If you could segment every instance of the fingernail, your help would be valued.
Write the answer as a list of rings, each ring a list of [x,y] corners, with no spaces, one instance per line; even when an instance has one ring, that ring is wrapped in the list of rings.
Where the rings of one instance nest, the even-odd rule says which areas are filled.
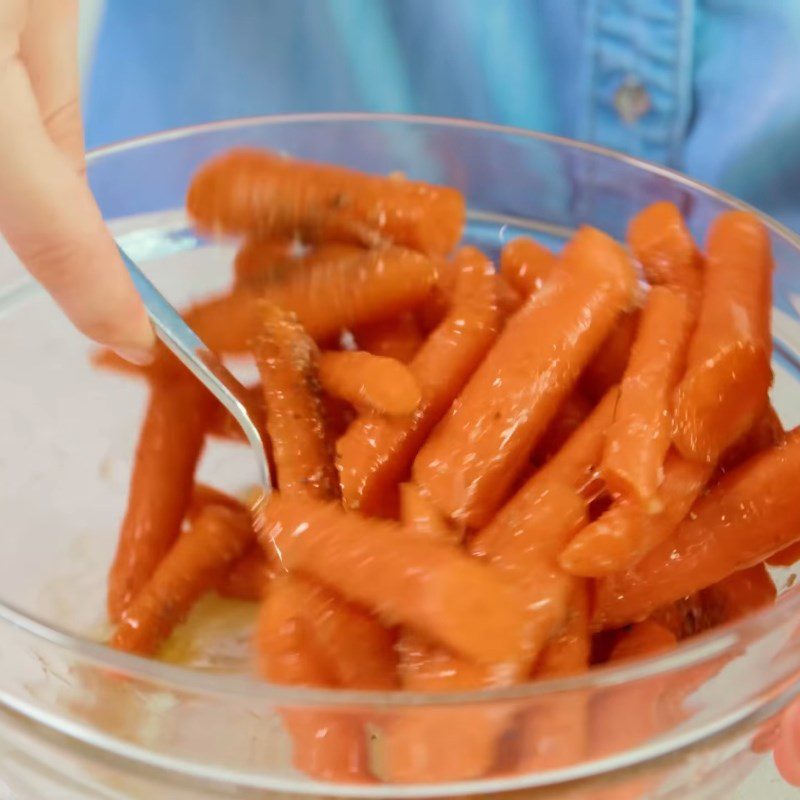
[[[144,348],[132,347],[112,347],[113,351],[124,360],[141,367],[150,365],[154,359],[154,355],[152,350]]]

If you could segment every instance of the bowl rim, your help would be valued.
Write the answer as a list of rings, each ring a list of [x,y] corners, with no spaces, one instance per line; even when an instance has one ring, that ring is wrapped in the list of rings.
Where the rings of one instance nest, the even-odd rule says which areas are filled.
[[[384,707],[474,705],[521,700],[581,690],[610,687],[691,667],[740,649],[742,645],[773,629],[776,624],[800,617],[800,591],[781,595],[774,605],[750,615],[740,621],[715,628],[678,645],[671,653],[646,657],[627,664],[598,666],[581,675],[540,680],[511,687],[431,694],[398,690],[391,691],[295,688],[247,677],[210,673],[121,652],[93,640],[67,631],[0,599],[0,622],[99,665],[138,679],[208,695],[243,697],[272,704],[323,707],[379,706]],[[667,167],[600,146],[564,137],[505,125],[446,117],[369,112],[323,112],[252,116],[186,126],[118,141],[87,152],[87,168],[107,157],[197,135],[262,126],[339,123],[396,123],[421,127],[457,128],[534,140],[596,155],[667,179],[757,216],[772,232],[800,252],[800,237],[776,220],[731,195]],[[8,294],[0,290],[0,316],[24,302],[39,287],[29,278],[10,284]]]

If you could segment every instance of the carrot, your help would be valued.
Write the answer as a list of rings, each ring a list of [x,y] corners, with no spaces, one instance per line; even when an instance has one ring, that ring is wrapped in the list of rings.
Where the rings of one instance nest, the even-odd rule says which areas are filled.
[[[333,462],[333,450],[326,431],[316,375],[318,353],[315,345],[290,313],[265,304],[260,312],[261,328],[254,341],[254,352],[262,383],[267,415],[267,429],[271,439],[280,490],[287,496],[310,496],[322,499],[333,499],[339,496],[338,480]]]
[[[689,596],[663,606],[652,613],[648,619],[667,629],[679,640],[687,638],[705,630],[706,626],[700,591]]]
[[[400,487],[401,520],[404,526],[431,540],[453,544],[459,544],[461,539],[460,532],[451,527],[427,497],[412,483],[402,483]]]
[[[287,271],[284,280],[270,283],[258,291],[242,290],[207,300],[190,308],[183,317],[212,351],[221,354],[246,352],[258,320],[258,311],[265,300],[295,314],[306,331],[317,341],[327,341],[339,335],[341,331],[405,312],[419,305],[430,293],[435,275],[431,262],[417,253],[397,248],[375,251],[357,251],[351,256],[320,259],[314,263],[302,263]]]
[[[632,218],[628,227],[628,242],[634,255],[641,264],[647,281],[654,286],[663,286],[682,292],[687,297],[690,312],[694,313],[700,298],[701,280],[700,269],[702,258],[679,210],[673,203],[662,201],[648,206]]]
[[[362,326],[354,332],[355,338],[359,348],[375,355],[393,358],[404,363],[410,362],[423,343],[423,339],[418,323],[412,313],[407,312],[398,316]]]
[[[421,401],[421,390],[413,373],[401,361],[358,351],[328,351],[321,354],[318,367],[319,379],[323,389],[331,395],[344,399],[357,408],[391,416],[409,416],[416,411]]]
[[[540,290],[546,281],[551,277],[558,267],[558,257],[547,248],[531,237],[519,237],[510,241],[502,248],[500,262],[500,275],[525,298],[536,291]]]
[[[635,286],[633,269],[623,250],[605,234],[590,228],[582,228],[564,252],[562,269],[511,318],[492,349],[417,456],[412,473],[417,483],[449,517],[468,527],[480,527],[488,521],[503,501],[564,399],[574,387],[584,366],[611,328],[618,315],[631,300]]]
[[[542,437],[534,452],[533,463],[541,465],[554,456],[591,413],[593,406],[580,391],[576,390],[565,399],[555,417]]]
[[[274,576],[275,570],[260,545],[255,543],[244,552],[241,557],[231,564],[228,570],[219,581],[216,586],[217,593],[224,597],[256,602],[263,599]]]
[[[512,316],[524,303],[525,297],[518,292],[502,275],[496,274],[495,279],[497,289],[498,307],[503,319]]]
[[[463,248],[456,256],[459,274],[453,305],[446,317],[432,333],[409,365],[422,391],[422,403],[413,418],[393,419],[365,416],[356,421],[337,444],[338,466],[345,505],[368,514],[385,513],[392,505],[398,484],[406,478],[412,461],[431,430],[441,418],[495,338],[499,321],[495,293],[494,273],[491,263],[475,248]]]
[[[800,500],[795,493],[786,491],[800,467],[800,429],[794,429],[782,444],[766,450],[726,476],[694,506],[691,516],[680,525],[674,536],[657,547],[632,569],[597,582],[595,621],[597,627],[617,627],[645,617],[654,609],[718,582],[729,575],[764,560],[797,540],[800,529]]]
[[[289,240],[247,240],[238,251],[234,260],[234,288],[256,287],[275,279],[276,275],[291,267],[293,261],[297,261],[293,243]]]
[[[777,595],[777,590],[764,564],[760,563],[750,568],[739,571],[701,591],[701,599],[708,628],[713,627],[733,621],[773,603]]]
[[[196,516],[204,510],[206,506],[213,505],[221,506],[242,512],[247,514],[247,509],[239,500],[225,492],[203,483],[196,483],[193,488],[190,504],[187,510],[187,517]]]
[[[195,602],[219,580],[229,565],[242,554],[255,537],[249,516],[222,506],[207,506],[196,518],[190,530],[181,536],[159,564],[152,576],[122,613],[117,629],[110,642],[112,647],[125,651],[146,655],[154,654],[177,624],[183,620]]]
[[[527,658],[529,625],[522,603],[513,589],[491,570],[447,545],[428,541],[413,535],[396,523],[365,518],[342,510],[331,504],[291,501],[275,494],[267,504],[261,542],[266,547],[273,542],[287,568],[314,578],[349,600],[374,610],[386,625],[404,624],[480,663],[517,663]]]
[[[689,346],[686,374],[676,390],[674,416],[675,431],[673,439],[676,446],[685,457],[708,462],[716,461],[725,449],[748,431],[767,405],[767,394],[771,380],[770,358],[771,350],[770,324],[772,259],[768,232],[756,218],[746,212],[727,212],[720,215],[711,226],[706,247],[707,265],[697,325]]]
[[[187,195],[187,210],[200,230],[213,233],[252,235],[259,239],[298,236],[309,241],[328,240],[351,242],[372,246],[387,242],[397,243],[426,252],[444,254],[451,250],[460,238],[465,223],[465,202],[461,194],[453,189],[392,177],[388,178],[368,175],[339,167],[298,161],[265,151],[241,148],[230,151],[206,163],[194,176]]]
[[[795,565],[796,562],[800,560],[800,542],[796,542],[771,556],[765,562],[771,566],[788,567]]]
[[[603,477],[610,491],[632,497],[649,510],[658,510],[657,490],[663,479],[663,466],[671,438],[670,400],[683,357],[689,322],[687,301],[684,296],[662,287],[656,287],[651,290],[642,314],[639,329],[621,385],[614,420],[608,431],[601,467]]]
[[[672,631],[657,622],[648,619],[634,625],[627,631],[620,635],[612,651],[610,660],[618,662],[649,656],[674,648],[677,643],[677,637]]]
[[[182,520],[192,498],[194,471],[203,447],[205,430],[215,401],[205,388],[193,379],[188,377],[173,381],[154,381],[134,460],[127,506],[114,559],[108,579],[108,615],[115,622],[150,578],[179,535]]]
[[[111,372],[126,377],[131,377],[148,380],[150,379],[152,370],[147,367],[139,366],[127,361],[110,349],[103,348],[93,352],[90,356],[90,364],[95,368],[99,370]]]
[[[719,464],[719,472],[723,474],[732,470],[748,459],[765,449],[779,443],[785,435],[785,431],[774,407],[770,403],[748,432],[724,452]]]
[[[598,401],[611,387],[620,383],[626,370],[634,340],[639,327],[640,315],[639,309],[635,309],[621,314],[618,320],[589,363],[580,379],[579,387],[588,399]]]

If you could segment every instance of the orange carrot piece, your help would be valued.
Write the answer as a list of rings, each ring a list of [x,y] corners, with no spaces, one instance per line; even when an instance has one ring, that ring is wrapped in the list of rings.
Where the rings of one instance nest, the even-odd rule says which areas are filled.
[[[592,412],[594,405],[588,401],[580,391],[576,390],[565,399],[556,416],[542,437],[534,453],[533,463],[541,465],[555,455]]]
[[[621,315],[611,331],[596,352],[580,379],[580,390],[591,400],[599,400],[611,387],[620,383],[626,370],[634,340],[639,327],[640,309],[635,309]]]
[[[148,367],[139,366],[127,361],[110,349],[103,348],[93,352],[90,356],[90,364],[95,368],[103,371],[107,371],[127,377],[133,377],[141,379],[149,380],[152,372]]]
[[[409,363],[419,350],[423,342],[423,338],[418,324],[413,314],[409,312],[392,318],[375,322],[369,325],[362,326],[355,331],[354,335],[359,348],[375,355],[393,358],[404,363]]]
[[[717,218],[710,229],[706,247],[707,261],[703,291],[697,325],[689,346],[686,374],[676,390],[674,416],[674,444],[685,457],[708,462],[717,461],[722,452],[748,431],[767,405],[767,394],[771,380],[770,356],[771,342],[770,328],[772,259],[768,232],[753,215],[743,212],[725,212]]]
[[[800,467],[800,428],[787,435],[785,442],[763,452],[727,475],[694,506],[691,516],[684,521],[673,536],[653,550],[631,570],[597,582],[595,621],[598,627],[613,628],[644,618],[654,609],[716,583],[731,574],[760,562],[797,540],[800,529],[800,499],[796,493],[787,491]]]
[[[587,577],[602,577],[633,567],[648,553],[670,537],[702,492],[713,472],[713,466],[686,460],[673,451],[665,461],[664,480],[658,492],[660,511],[651,514],[635,499],[625,497],[619,498],[597,519],[586,527],[574,538],[561,555],[559,561],[562,567],[572,574]]]
[[[108,580],[108,613],[111,620],[116,621],[146,583],[178,537],[183,519],[192,497],[195,467],[202,451],[205,431],[215,401],[205,388],[192,378],[183,378],[176,381],[154,381],[134,460],[126,513],[121,528],[117,549]]]
[[[323,389],[330,394],[345,400],[358,408],[391,416],[409,416],[416,411],[421,401],[421,390],[413,373],[401,361],[358,351],[326,351],[320,355],[318,367],[319,379]]]
[[[295,257],[294,244],[289,240],[247,240],[238,251],[234,260],[234,288],[257,287],[273,280],[299,260]]]
[[[600,472],[610,490],[636,500],[649,510],[657,511],[659,503],[656,494],[664,475],[663,464],[670,446],[671,430],[671,393],[677,380],[688,334],[689,314],[686,300],[683,295],[661,287],[655,287],[650,292],[642,314],[639,329],[621,385],[614,421],[608,430]]]
[[[422,391],[422,404],[411,419],[393,419],[365,416],[357,420],[337,444],[338,466],[345,505],[368,514],[385,513],[397,491],[397,485],[406,478],[413,459],[430,431],[442,417],[494,340],[499,322],[495,294],[494,272],[491,263],[475,248],[462,248],[454,258],[460,271],[453,304],[445,319],[432,333],[409,365]]]
[[[287,568],[311,576],[349,600],[374,610],[386,625],[404,624],[480,663],[518,663],[528,657],[528,622],[523,605],[513,588],[492,570],[474,561],[453,547],[412,535],[400,525],[388,521],[369,519],[344,511],[334,505],[294,501],[275,495],[267,504],[261,541],[266,548],[273,542]]]
[[[667,629],[675,636],[676,640],[681,640],[697,634],[707,628],[700,591],[689,596],[663,606],[652,613],[649,619]]]
[[[110,642],[114,648],[143,655],[153,655],[170,634],[176,625],[183,620],[196,601],[217,582],[231,563],[240,556],[256,538],[249,515],[221,506],[207,506],[196,518],[190,530],[181,536],[159,564],[152,576],[122,613],[117,629]]]
[[[216,585],[216,592],[223,597],[255,602],[262,600],[276,571],[259,544],[255,543],[234,562]]]
[[[495,278],[497,289],[498,307],[503,319],[510,317],[524,304],[525,297],[518,292],[503,276],[498,274]]]
[[[220,354],[246,352],[254,329],[258,322],[258,311],[264,300],[294,313],[307,332],[317,341],[326,341],[336,337],[343,331],[405,312],[416,307],[430,294],[435,276],[434,267],[426,257],[412,251],[394,248],[375,251],[354,250],[351,256],[332,255],[303,262],[286,271],[284,280],[269,283],[258,291],[242,290],[207,300],[189,309],[185,315],[186,321],[212,350]]]
[[[432,253],[446,254],[455,246],[461,235],[465,220],[465,200],[457,190],[400,178],[372,176],[340,167],[299,161],[261,150],[241,148],[232,150],[206,163],[194,176],[187,197],[187,210],[199,228],[206,232],[238,235],[249,234],[261,239],[299,236],[310,241],[327,240],[354,242],[370,246],[391,242]]]
[[[459,544],[461,540],[461,533],[450,526],[439,511],[414,483],[402,483],[400,487],[400,496],[401,518],[403,525],[430,540],[454,544]]]
[[[750,568],[739,571],[701,591],[701,600],[706,618],[710,620],[708,627],[713,627],[733,621],[773,603],[777,596],[777,590],[764,564],[760,563]]]
[[[541,289],[545,281],[549,279],[558,267],[558,258],[554,253],[531,237],[518,237],[505,244],[501,251],[500,264],[500,273],[524,298]]]
[[[634,255],[641,264],[647,281],[654,286],[663,286],[680,291],[686,295],[692,314],[696,309],[700,294],[701,282],[700,266],[702,259],[680,212],[673,203],[662,201],[648,206],[631,219],[628,229],[628,242]]]
[[[310,496],[325,500],[338,498],[339,493],[338,480],[333,462],[333,448],[326,431],[316,373],[318,353],[313,342],[290,313],[265,304],[260,313],[261,327],[253,343],[255,359],[261,376],[267,415],[267,430],[271,439],[280,490],[287,496]]]
[[[785,430],[773,406],[770,403],[748,432],[723,453],[719,466],[719,471],[723,474],[732,470],[748,459],[765,449],[779,443],[785,435]]]
[[[631,263],[622,248],[604,234],[591,228],[582,228],[564,251],[562,269],[513,316],[487,356],[417,456],[412,473],[417,483],[449,517],[468,527],[484,526],[503,502],[532,451],[580,375],[581,371],[611,328],[620,312],[631,302],[636,282]]]
[[[781,550],[768,558],[766,562],[769,566],[790,567],[796,564],[800,559],[800,542],[797,542]]]
[[[645,620],[632,626],[630,630],[622,633],[613,647],[610,660],[618,662],[649,656],[672,649],[677,643],[677,636],[666,627],[652,620]]]

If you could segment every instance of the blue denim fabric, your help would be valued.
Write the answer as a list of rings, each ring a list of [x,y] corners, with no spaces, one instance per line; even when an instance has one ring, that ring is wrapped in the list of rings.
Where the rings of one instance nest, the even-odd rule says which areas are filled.
[[[169,127],[254,114],[328,110],[394,111],[471,118],[547,131],[595,142],[676,167],[732,192],[800,228],[800,4],[792,0],[305,0],[109,0],[99,39],[87,103],[87,142],[91,146]]]

